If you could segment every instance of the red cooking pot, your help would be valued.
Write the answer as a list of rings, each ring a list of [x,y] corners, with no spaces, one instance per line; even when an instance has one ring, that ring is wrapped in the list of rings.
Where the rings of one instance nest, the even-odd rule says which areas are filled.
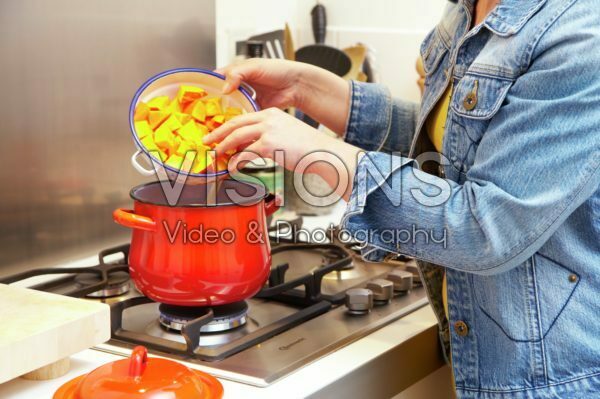
[[[153,182],[133,188],[130,193],[134,201],[134,210],[118,209],[114,211],[113,218],[117,223],[133,229],[129,257],[130,274],[137,288],[146,296],[157,302],[182,306],[207,306],[220,305],[244,300],[256,294],[262,287],[269,275],[271,259],[266,217],[276,211],[275,196],[267,193],[264,186],[228,179],[220,182],[216,188],[204,185],[184,185],[175,205],[170,205],[160,182]],[[165,187],[170,190],[170,182],[164,182]]]

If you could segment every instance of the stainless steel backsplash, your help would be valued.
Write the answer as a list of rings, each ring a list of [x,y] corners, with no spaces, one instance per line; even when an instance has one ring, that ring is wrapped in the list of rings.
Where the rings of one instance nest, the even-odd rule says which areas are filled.
[[[54,264],[96,252],[104,246],[127,241],[131,232],[113,223],[111,214],[115,207],[132,205],[128,195],[132,187],[145,181],[129,164],[134,148],[128,125],[128,107],[135,90],[150,76],[164,70],[177,67],[213,67],[215,62],[214,0],[176,0],[162,1],[140,0],[5,0],[0,2],[0,160],[0,276],[17,270]]]

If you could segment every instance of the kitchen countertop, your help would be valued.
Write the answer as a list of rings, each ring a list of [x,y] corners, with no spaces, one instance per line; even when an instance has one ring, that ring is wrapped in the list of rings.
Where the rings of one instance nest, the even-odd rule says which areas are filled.
[[[316,361],[265,388],[256,387],[221,379],[225,391],[224,399],[255,398],[267,399],[274,398],[304,398],[316,393],[348,374],[366,364],[371,360],[407,341],[411,338],[436,326],[436,320],[431,308],[427,306],[416,311],[339,350]],[[71,370],[64,376],[50,381],[32,381],[18,378],[0,385],[0,398],[13,399],[39,399],[50,398],[60,385],[77,376],[86,373],[107,362],[122,359],[122,357],[92,349],[88,349],[71,356]],[[404,371],[399,369],[396,373],[400,374]],[[194,367],[191,363],[186,365]]]
[[[267,387],[261,388],[221,379],[224,389],[224,399],[253,398],[303,398],[312,396],[321,398],[332,397],[332,390],[336,392],[335,396],[340,393],[339,389],[346,389],[353,394],[361,395],[355,389],[363,389],[372,397],[389,397],[424,377],[423,373],[431,373],[442,365],[441,357],[437,353],[437,334],[436,319],[430,307],[426,306],[308,365]],[[123,358],[91,348],[71,356],[71,370],[64,376],[50,381],[32,381],[18,378],[0,385],[0,398],[21,399],[37,399],[50,398],[60,385],[77,376],[88,372],[108,362]],[[317,217],[305,218],[304,227],[310,230],[316,227],[323,227],[331,222],[339,221],[344,208],[339,204],[330,215]],[[368,362],[387,353],[392,356],[391,370],[375,370]],[[372,373],[397,380],[384,389],[368,382]],[[90,257],[64,266],[72,267],[89,265],[96,261],[97,257]],[[397,391],[388,392],[394,384],[398,387]],[[361,377],[367,378],[367,382],[358,382]],[[352,380],[359,386],[352,386]],[[196,366],[186,363],[190,368]],[[423,372],[414,372],[417,368]]]

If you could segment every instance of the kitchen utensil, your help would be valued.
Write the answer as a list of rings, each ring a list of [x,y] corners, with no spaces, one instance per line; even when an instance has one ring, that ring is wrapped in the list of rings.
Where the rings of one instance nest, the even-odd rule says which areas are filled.
[[[0,284],[0,318],[2,325],[0,332],[0,383],[4,382],[36,369],[58,362],[61,367],[50,367],[54,373],[34,376],[31,378],[52,378],[66,372],[63,359],[75,353],[106,341],[110,338],[110,314],[108,305],[34,290],[16,286]]]
[[[205,173],[197,174],[181,171],[168,165],[164,165],[161,160],[151,155],[141,142],[135,132],[134,123],[134,114],[136,105],[141,101],[147,101],[155,96],[168,95],[173,99],[180,85],[191,85],[200,87],[207,91],[209,95],[222,97],[224,106],[240,107],[247,112],[259,111],[259,107],[255,101],[256,93],[249,85],[242,83],[239,89],[224,97],[221,91],[226,77],[213,71],[195,68],[179,68],[162,72],[148,79],[136,92],[130,105],[129,118],[131,133],[138,150],[132,155],[131,162],[136,170],[146,176],[154,176],[156,171],[161,171],[171,180],[175,180],[179,174],[188,176],[186,183],[205,182],[212,179],[224,177],[228,174],[228,170],[214,171],[209,170]],[[155,170],[145,168],[139,162],[140,155],[145,155],[153,166]]]
[[[165,359],[148,357],[147,350],[144,346],[138,346],[133,349],[130,359],[123,359],[106,364],[92,371],[88,374],[80,376],[68,382],[59,388],[54,395],[52,399],[108,399],[115,398],[148,399],[164,398],[177,399],[220,399],[223,395],[223,388],[220,382],[212,376],[198,370],[194,370],[174,361]]]
[[[318,66],[334,73],[339,76],[343,76],[347,74],[351,67],[351,62],[348,56],[342,51],[336,48],[324,44],[326,35],[327,24],[325,7],[321,4],[317,4],[311,11],[312,25],[313,33],[316,44],[305,46],[297,50],[295,56],[295,60]]]
[[[211,306],[240,301],[250,297],[258,292],[268,277],[271,263],[270,247],[267,236],[266,217],[278,209],[274,195],[268,194],[264,186],[225,178],[217,187],[213,204],[209,195],[212,191],[204,185],[182,185],[182,190],[176,205],[170,207],[160,182],[154,182],[133,188],[130,194],[134,201],[134,210],[116,209],[113,215],[115,222],[133,229],[129,259],[130,275],[140,291],[155,301],[180,306]]]
[[[291,60],[295,60],[295,53],[293,40],[291,32],[291,30],[288,23],[285,24],[284,35],[284,54],[286,59]]]
[[[284,47],[285,34],[284,30],[280,29],[274,31],[252,36],[247,40],[252,41],[260,41],[264,43],[264,48],[263,55],[267,58],[274,58],[283,59],[285,58]]]
[[[367,51],[366,47],[360,44],[355,45],[342,50],[347,54],[351,61],[351,67],[347,74],[343,76],[345,80],[357,80],[361,74]]]

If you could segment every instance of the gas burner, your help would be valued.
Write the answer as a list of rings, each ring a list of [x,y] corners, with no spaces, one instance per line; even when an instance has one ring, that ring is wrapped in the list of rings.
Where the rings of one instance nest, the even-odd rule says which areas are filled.
[[[86,294],[85,296],[89,298],[108,298],[126,294],[130,288],[130,280],[129,273],[124,271],[117,271],[108,274],[106,285],[100,290]],[[85,273],[82,274],[79,274],[74,277],[74,282],[81,287],[86,287],[102,283],[102,278],[99,274]]]
[[[204,325],[200,328],[200,332],[207,333],[212,333],[230,330],[241,326],[246,323],[247,318],[248,304],[244,301],[224,305],[209,307],[187,307],[163,304],[159,305],[160,316],[159,321],[162,326],[170,330],[181,331],[188,322],[199,318],[208,314],[211,309],[213,313],[213,319],[208,323]]]

